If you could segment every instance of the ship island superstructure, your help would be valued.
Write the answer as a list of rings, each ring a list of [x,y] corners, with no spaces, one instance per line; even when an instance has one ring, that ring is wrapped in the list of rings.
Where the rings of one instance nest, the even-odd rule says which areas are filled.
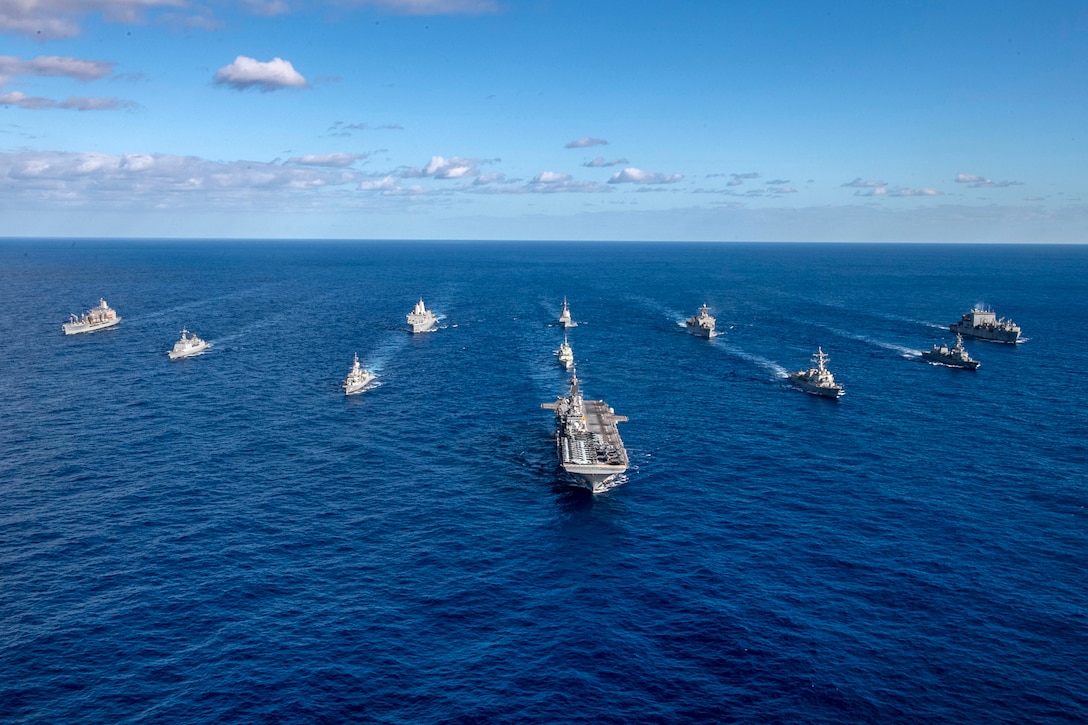
[[[180,339],[174,345],[171,351],[168,352],[169,359],[174,360],[201,354],[209,348],[210,344],[196,335],[183,328]]]
[[[1021,328],[1010,320],[1003,318],[998,318],[993,310],[980,306],[963,315],[960,320],[948,326],[952,332],[980,339],[1011,344],[1020,342]]]
[[[574,358],[572,348],[568,341],[565,338],[564,341],[560,346],[556,352],[559,361],[568,371],[572,369],[574,365]]]
[[[564,329],[569,329],[577,326],[577,323],[572,320],[568,302],[565,296],[564,297],[560,314],[557,320]]]
[[[922,353],[922,357],[930,362],[951,367],[971,370],[975,370],[980,366],[980,362],[971,358],[964,347],[961,333],[957,333],[955,346],[950,347],[946,344],[934,345],[930,351]]]
[[[542,408],[554,410],[556,423],[555,437],[558,462],[563,470],[579,485],[597,494],[607,489],[615,478],[626,471],[629,463],[626,451],[618,431],[617,423],[629,420],[626,416],[617,415],[603,400],[583,400],[576,369],[570,379],[570,387],[566,396],[558,398],[555,403],[542,403]]]
[[[421,297],[411,312],[406,315],[406,319],[412,333],[419,333],[431,331],[437,326],[437,318],[432,311],[426,309],[423,299]]]
[[[91,309],[78,318],[75,314],[70,315],[70,320],[62,325],[65,336],[69,335],[92,332],[118,325],[122,318],[109,306],[104,299],[100,299],[99,305]]]
[[[376,378],[374,374],[362,367],[357,354],[355,354],[353,366],[343,384],[345,395],[353,395],[362,392],[367,385]]]
[[[698,316],[692,316],[686,320],[686,324],[688,332],[700,337],[710,338],[714,336],[716,321],[714,317],[709,314],[710,309],[705,303],[700,308]]]
[[[828,357],[819,346],[812,359],[812,366],[806,370],[791,373],[787,375],[788,380],[802,390],[811,394],[832,398],[838,398],[845,394],[842,386],[836,383],[833,375],[826,367]]]

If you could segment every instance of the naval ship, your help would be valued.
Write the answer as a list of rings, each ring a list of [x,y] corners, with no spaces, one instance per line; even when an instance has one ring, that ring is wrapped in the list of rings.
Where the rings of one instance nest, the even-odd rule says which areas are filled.
[[[687,330],[694,335],[701,337],[710,338],[714,336],[716,320],[709,313],[710,308],[705,304],[699,309],[699,315],[690,317],[686,321]]]
[[[357,353],[354,355],[354,363],[348,375],[343,384],[345,395],[351,395],[360,393],[375,377],[372,373],[361,366]]]
[[[835,382],[833,375],[825,366],[828,356],[822,352],[822,348],[818,347],[818,351],[812,358],[813,367],[803,371],[788,373],[788,380],[804,391],[812,394],[836,399],[844,395],[843,387]]]
[[[950,325],[951,331],[957,333],[980,339],[1005,343],[1014,344],[1019,342],[1021,328],[1011,321],[1004,318],[998,319],[994,311],[983,308],[974,308],[968,313],[964,314],[960,320]]]
[[[74,314],[70,315],[70,321],[62,325],[65,336],[96,331],[118,325],[122,318],[116,314],[115,310],[109,307],[104,299],[100,299],[100,304],[77,318]]]
[[[410,328],[412,333],[420,333],[430,331],[434,329],[437,323],[437,318],[431,311],[426,309],[421,297],[412,311],[406,315],[407,322]]]
[[[628,417],[618,415],[602,400],[583,400],[576,370],[571,374],[569,393],[552,403],[542,404],[542,408],[555,410],[556,428],[555,436],[558,461],[563,470],[579,485],[597,493],[607,490],[609,483],[628,468],[628,458],[616,424],[628,421]]]
[[[568,371],[571,370],[574,364],[574,358],[572,348],[567,340],[565,338],[564,341],[556,352],[559,361]]]
[[[923,358],[934,363],[956,368],[975,370],[980,366],[980,362],[971,358],[963,346],[962,335],[957,332],[956,343],[952,348],[946,345],[934,345],[930,351],[921,353]]]
[[[567,300],[564,296],[561,312],[557,321],[563,326],[564,329],[569,329],[577,326],[577,323],[572,321],[571,314]]]
[[[183,328],[181,332],[181,337],[174,345],[172,350],[168,352],[169,359],[174,360],[201,354],[209,348],[210,344],[196,335]]]

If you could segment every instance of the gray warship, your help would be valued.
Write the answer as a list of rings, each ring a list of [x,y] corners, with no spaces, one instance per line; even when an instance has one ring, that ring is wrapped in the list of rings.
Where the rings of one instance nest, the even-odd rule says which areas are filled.
[[[791,373],[787,376],[790,382],[806,392],[812,394],[836,399],[845,394],[842,386],[836,383],[832,374],[825,365],[829,357],[822,352],[822,348],[818,347],[818,351],[812,358],[813,366],[805,370]]]
[[[567,299],[564,297],[561,310],[558,321],[564,329],[569,329],[577,326],[578,323],[573,321],[571,315]]]
[[[971,358],[963,346],[962,335],[957,332],[956,343],[952,348],[946,345],[934,345],[930,351],[921,353],[923,358],[933,363],[961,369],[975,370],[980,366],[980,362]]]
[[[998,319],[994,311],[986,308],[973,308],[970,312],[963,315],[960,320],[950,325],[950,330],[956,333],[985,340],[1011,344],[1020,342],[1021,328],[1013,322],[1004,318]]]
[[[407,323],[412,333],[418,333],[427,332],[435,329],[437,322],[437,318],[431,310],[427,310],[421,297],[411,312],[406,315]]]
[[[716,321],[709,313],[710,309],[705,303],[699,310],[699,315],[690,317],[686,321],[687,330],[692,334],[701,337],[710,338],[714,336]]]
[[[627,470],[629,461],[616,424],[629,420],[626,416],[617,415],[603,400],[584,400],[580,390],[576,370],[572,373],[568,395],[557,399],[555,403],[544,403],[541,408],[555,410],[556,430],[555,436],[557,456],[560,466],[578,485],[597,493],[607,490],[609,483]]]

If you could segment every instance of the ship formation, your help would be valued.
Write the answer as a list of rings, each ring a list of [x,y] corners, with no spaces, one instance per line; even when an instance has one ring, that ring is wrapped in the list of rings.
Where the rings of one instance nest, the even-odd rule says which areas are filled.
[[[555,454],[564,475],[574,483],[596,494],[611,488],[628,469],[630,461],[616,424],[628,421],[626,416],[618,415],[604,400],[585,400],[582,394],[572,347],[565,332],[578,325],[571,318],[568,301],[564,297],[559,322],[565,331],[563,341],[555,353],[559,363],[571,373],[568,390],[553,403],[545,403],[540,407],[555,411]],[[992,310],[976,307],[950,326],[956,337],[955,345],[936,344],[927,352],[919,353],[923,359],[936,364],[971,370],[980,368],[980,362],[971,358],[963,345],[963,336],[1014,344],[1020,342],[1021,328],[1011,321],[997,317]],[[828,357],[819,346],[808,369],[786,374],[787,381],[799,389],[817,396],[838,399],[846,392],[827,367]],[[79,317],[73,314],[62,326],[65,336],[111,328],[119,324],[122,318],[101,298],[99,304]],[[183,328],[180,337],[168,353],[171,361],[198,355],[210,349],[210,343]],[[341,386],[346,396],[362,392],[376,378],[372,372],[364,368],[356,353],[351,369]],[[438,319],[421,298],[405,317],[411,333],[434,331]],[[690,333],[703,338],[713,338],[716,322],[705,303],[685,324]]]

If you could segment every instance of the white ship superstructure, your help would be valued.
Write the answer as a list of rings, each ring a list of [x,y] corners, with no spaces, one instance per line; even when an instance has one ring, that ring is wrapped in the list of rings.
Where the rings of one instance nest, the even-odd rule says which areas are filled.
[[[985,340],[1013,344],[1019,343],[1021,328],[1013,322],[1004,318],[998,318],[993,310],[983,307],[977,307],[962,316],[960,320],[949,326],[952,332]]]
[[[567,299],[564,297],[561,310],[558,321],[566,330],[577,326],[577,323],[572,321],[572,319]]]
[[[208,342],[191,333],[187,329],[183,329],[179,340],[174,345],[171,351],[168,352],[168,356],[172,360],[199,355],[206,351],[211,346]]]
[[[627,454],[617,428],[617,423],[627,421],[628,417],[618,415],[602,400],[583,400],[575,370],[570,380],[570,388],[567,396],[558,398],[555,403],[542,404],[542,408],[555,410],[557,458],[562,469],[580,485],[595,493],[603,492],[615,478],[625,472],[629,464]]]
[[[799,388],[809,393],[826,397],[835,398],[841,397],[844,393],[843,387],[835,382],[834,377],[830,371],[826,369],[827,355],[822,352],[822,348],[818,347],[818,351],[812,358],[813,366],[805,370],[788,374],[788,379]]]
[[[711,338],[714,334],[716,322],[714,317],[709,314],[710,308],[705,304],[699,309],[699,315],[688,318],[685,323],[689,332],[700,337]]]
[[[100,299],[99,305],[86,312],[81,317],[71,314],[69,322],[63,324],[64,335],[70,335],[97,331],[117,325],[122,319],[113,308],[109,307],[104,299]]]
[[[345,395],[352,395],[362,392],[367,385],[376,378],[370,371],[362,367],[357,354],[355,354],[353,366],[343,384]]]
[[[407,314],[406,319],[412,333],[418,333],[427,332],[433,330],[437,324],[437,318],[428,308],[427,310],[421,297],[414,307],[413,311]]]

